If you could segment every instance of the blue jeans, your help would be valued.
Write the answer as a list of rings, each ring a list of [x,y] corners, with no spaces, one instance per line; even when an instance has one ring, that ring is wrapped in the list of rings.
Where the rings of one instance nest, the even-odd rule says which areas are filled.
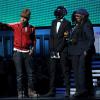
[[[23,89],[23,87],[22,80],[24,76],[23,69],[26,70],[26,74],[27,78],[28,82],[27,80],[28,84],[27,82],[28,88],[31,88],[33,91],[34,87],[35,79],[34,69],[33,60],[33,56],[31,56],[27,53],[23,53],[15,51],[14,50],[13,58],[16,69],[17,83],[17,89],[18,91],[22,91]],[[24,67],[23,65],[24,62]]]

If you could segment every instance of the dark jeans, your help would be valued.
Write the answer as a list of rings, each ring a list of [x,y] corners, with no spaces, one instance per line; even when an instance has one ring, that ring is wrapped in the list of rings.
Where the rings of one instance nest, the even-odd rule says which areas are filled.
[[[68,69],[70,69],[68,65],[68,56],[65,54],[61,54],[60,62],[61,66],[61,69],[64,77],[64,81],[66,86],[66,94],[69,95],[70,95],[70,70]],[[56,74],[55,76],[56,72],[56,67],[60,67],[55,65],[58,63],[57,62],[57,59],[50,59],[50,63],[49,61],[50,65],[50,90],[51,92],[55,92],[55,78]]]
[[[68,95],[69,97],[70,93],[70,72],[71,68],[68,56],[66,53],[61,53],[60,64],[61,64],[62,72],[64,77],[65,87],[66,91],[66,95]]]
[[[94,95],[94,91],[93,82],[92,78],[93,80],[92,73],[92,64],[91,66],[92,58],[93,54],[88,53],[85,59],[85,63],[86,71],[85,78],[86,76],[86,84],[85,82],[87,90],[89,95]]]
[[[86,91],[85,78],[85,56],[83,55],[76,55],[72,56],[72,67],[74,72],[75,82],[76,92],[78,93],[82,93]]]
[[[18,91],[24,90],[23,89],[23,87],[22,80],[24,76],[23,68],[26,72],[27,79],[28,85],[27,83],[28,87],[29,88],[34,89],[34,84],[35,80],[34,69],[33,71],[34,67],[33,62],[33,58],[31,55],[30,57],[28,53],[14,52],[13,57],[14,63],[16,68],[17,82],[17,87]],[[24,67],[23,65],[24,63]],[[26,84],[25,82],[24,84]]]

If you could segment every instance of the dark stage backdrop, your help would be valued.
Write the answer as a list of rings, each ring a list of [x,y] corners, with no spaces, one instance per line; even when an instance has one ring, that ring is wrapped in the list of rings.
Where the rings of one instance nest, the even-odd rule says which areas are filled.
[[[36,44],[35,53],[33,54],[37,55],[44,56],[49,56],[49,47],[50,49],[49,45],[50,33],[50,28],[49,26],[47,27],[37,27],[35,32],[36,34]],[[13,50],[12,51],[13,45],[13,32],[9,31],[0,31],[0,56],[3,57],[8,57],[12,56]],[[95,24],[93,25],[94,27],[93,26],[95,38],[95,43],[96,53],[99,54],[100,54],[100,26],[99,24],[95,25]]]
[[[10,23],[14,22],[18,22],[19,20],[21,11],[25,8],[29,8],[31,10],[32,14],[30,22],[32,25],[39,26],[50,26],[51,24],[51,20],[54,19],[54,14],[53,16],[54,10],[55,10],[57,6],[62,5],[66,7],[68,11],[68,13],[66,17],[67,19],[71,20],[71,16],[72,12],[78,8],[86,8],[90,14],[90,18],[93,24],[99,24],[100,22],[100,0],[0,0],[0,22]]]
[[[37,27],[36,30],[36,39],[37,37],[36,51],[35,50],[36,54],[38,54],[42,52],[42,54],[48,55],[49,51],[49,40],[50,36],[49,38],[50,34],[50,27]],[[100,54],[100,24],[95,25],[95,23],[93,26],[95,38],[95,43],[96,53],[99,54]]]

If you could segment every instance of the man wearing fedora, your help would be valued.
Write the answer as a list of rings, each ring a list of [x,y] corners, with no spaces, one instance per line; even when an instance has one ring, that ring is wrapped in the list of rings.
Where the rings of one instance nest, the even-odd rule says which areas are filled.
[[[35,27],[29,24],[30,17],[31,13],[30,9],[24,9],[21,14],[20,22],[15,23],[7,24],[0,23],[1,26],[5,25],[11,27],[13,29],[14,35],[14,46],[13,51],[14,49],[13,58],[16,69],[17,83],[17,85],[18,97],[21,98],[25,96],[25,92],[26,92],[24,87],[23,87],[24,85],[22,81],[24,76],[23,68],[26,72],[27,79],[28,91],[28,95],[26,96],[32,97],[37,96],[36,91],[34,89],[35,78],[33,77],[35,76],[34,73],[33,66],[34,68],[33,63],[33,55],[34,49],[36,42],[35,31]],[[24,63],[24,67],[23,65]]]

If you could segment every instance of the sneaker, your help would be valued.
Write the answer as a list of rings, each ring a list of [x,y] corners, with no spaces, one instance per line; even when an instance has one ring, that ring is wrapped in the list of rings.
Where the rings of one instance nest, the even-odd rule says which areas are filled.
[[[40,95],[36,93],[37,92],[30,89],[28,89],[28,93],[29,97],[38,97]]]
[[[23,91],[18,91],[18,98],[23,98]]]

